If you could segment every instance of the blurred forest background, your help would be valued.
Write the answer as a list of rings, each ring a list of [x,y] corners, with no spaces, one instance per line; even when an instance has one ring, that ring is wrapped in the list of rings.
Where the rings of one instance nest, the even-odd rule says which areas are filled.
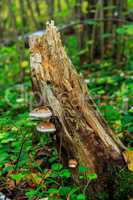
[[[32,121],[28,118],[29,108],[35,107],[30,78],[30,72],[28,42],[28,38],[33,34],[41,34],[45,29],[45,25],[48,20],[54,20],[61,34],[67,52],[78,72],[83,75],[89,90],[95,100],[96,104],[115,133],[124,143],[129,149],[133,149],[133,127],[132,123],[133,119],[133,30],[133,0],[0,0],[0,86],[1,90],[0,95],[0,114],[1,118],[0,123],[0,190],[12,199],[40,199],[49,195],[53,199],[75,199],[79,200],[86,199],[92,199],[92,195],[98,200],[132,200],[133,196],[133,174],[126,169],[117,170],[110,181],[114,186],[113,188],[109,187],[103,188],[103,192],[99,194],[86,194],[85,185],[81,184],[80,186],[74,185],[70,182],[71,176],[69,170],[65,168],[60,164],[60,175],[57,179],[56,173],[57,171],[56,165],[59,161],[53,139],[46,135],[34,143],[34,135],[36,135],[34,128],[36,122]]]

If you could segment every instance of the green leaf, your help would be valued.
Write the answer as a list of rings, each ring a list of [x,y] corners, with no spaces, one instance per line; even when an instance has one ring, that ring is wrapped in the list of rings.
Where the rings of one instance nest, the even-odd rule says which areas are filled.
[[[90,170],[90,168],[83,166],[78,166],[78,172],[81,173],[88,172],[86,171]]]
[[[14,167],[15,166],[11,165],[6,167],[1,171],[4,173],[10,172],[9,171],[14,169]]]
[[[79,179],[82,180],[84,179],[84,176],[79,176]]]
[[[61,195],[65,195],[65,196],[69,194],[71,190],[71,188],[66,186],[67,187],[61,187],[59,190],[59,194]]]
[[[127,35],[132,36],[133,36],[133,25],[131,24],[126,26],[125,25]]]
[[[128,127],[128,130],[130,133],[133,132],[133,126],[129,126],[131,127]]]
[[[53,170],[58,171],[62,169],[63,167],[63,165],[59,163],[56,163],[52,165],[51,168]]]
[[[6,161],[9,157],[9,154],[5,153],[2,153],[0,157],[0,162]]]
[[[127,32],[126,31],[125,28],[121,27],[119,28],[117,28],[116,32],[118,33],[116,34],[123,35]]]
[[[133,107],[128,110],[130,111],[128,112],[133,113]]]
[[[87,174],[87,178],[90,180],[94,180],[97,179],[97,174],[95,173],[91,173],[93,174]]]
[[[50,177],[54,178],[59,177],[59,173],[58,172],[54,172],[52,173],[51,173]]]
[[[25,175],[26,174],[20,173],[16,174],[10,174],[10,176],[13,180],[18,181],[22,180]]]
[[[80,194],[77,196],[77,200],[85,200],[86,199],[84,194]]]
[[[57,194],[58,193],[58,189],[54,188],[50,188],[49,190],[48,188],[48,193],[51,194]]]
[[[70,170],[66,169],[64,169],[59,175],[60,177],[67,178],[71,177],[71,173]]]
[[[33,189],[30,190],[25,193],[27,197],[31,199],[37,195],[37,191]]]
[[[128,150],[133,150],[133,147],[129,147]]]

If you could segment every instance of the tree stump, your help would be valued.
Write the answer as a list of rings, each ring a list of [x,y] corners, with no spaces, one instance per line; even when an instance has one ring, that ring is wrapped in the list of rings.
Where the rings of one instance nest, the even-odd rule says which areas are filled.
[[[56,133],[57,139],[57,143],[61,152],[65,152],[65,156],[62,155],[62,160],[68,160],[72,158],[76,159],[80,165],[86,166],[92,169],[93,172],[100,174],[104,172],[106,167],[113,161],[117,163],[118,160],[123,160],[122,156],[122,152],[125,147],[120,141],[114,134],[105,121],[98,110],[92,98],[89,93],[86,85],[82,77],[78,75],[75,69],[67,55],[63,46],[60,38],[60,34],[55,26],[53,22],[47,24],[46,31],[42,37],[33,35],[29,40],[30,48],[30,54],[31,74],[34,94],[37,96],[38,103],[41,99],[41,105],[46,105],[50,108],[54,115],[58,120]],[[58,128],[59,123],[60,124],[60,128]]]

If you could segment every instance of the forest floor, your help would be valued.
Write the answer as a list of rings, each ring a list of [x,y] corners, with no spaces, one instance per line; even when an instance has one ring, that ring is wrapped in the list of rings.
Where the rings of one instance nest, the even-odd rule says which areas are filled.
[[[54,137],[51,137],[47,134],[40,136],[35,129],[37,121],[29,119],[29,113],[33,106],[32,88],[30,78],[29,55],[27,50],[25,50],[25,60],[19,62],[19,56],[15,45],[10,47],[2,47],[0,50],[0,85],[1,89],[0,98],[0,156],[0,191],[6,194],[11,199],[17,199],[21,200],[28,199],[46,199],[43,197],[49,197],[52,199],[68,199],[69,196],[74,200],[91,199],[91,194],[86,196],[85,193],[85,186],[74,185],[71,180],[71,174],[70,170],[62,165],[59,160],[55,144]],[[101,62],[97,61],[93,64],[79,65],[79,57],[77,53],[77,48],[74,36],[71,36],[67,42],[67,51],[73,62],[77,67],[78,72],[84,74],[88,88],[96,103],[101,112],[115,133],[129,149],[133,149],[133,128],[132,124],[133,118],[133,107],[129,106],[132,104],[133,88],[133,76],[132,72],[133,68],[133,58],[131,54],[127,64],[121,67],[117,67],[109,58]],[[113,198],[115,200],[132,200],[133,196],[133,173],[126,168],[116,171],[115,175],[113,176],[115,187]],[[106,190],[102,193],[97,195],[97,200],[109,200],[109,195]],[[80,166],[79,173],[85,170],[84,166]],[[90,177],[91,181],[95,181],[95,177]],[[81,175],[81,183],[83,178]]]

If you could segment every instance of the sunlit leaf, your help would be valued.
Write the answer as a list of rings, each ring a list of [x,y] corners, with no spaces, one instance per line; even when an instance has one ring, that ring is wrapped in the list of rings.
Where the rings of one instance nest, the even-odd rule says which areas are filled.
[[[62,169],[63,167],[63,165],[59,163],[56,163],[52,165],[51,168],[53,170],[58,171]]]
[[[77,200],[85,200],[86,199],[84,194],[80,194],[77,196]]]
[[[87,174],[87,178],[90,180],[94,180],[98,178],[96,177],[98,177],[96,173],[91,173],[93,174]]]

